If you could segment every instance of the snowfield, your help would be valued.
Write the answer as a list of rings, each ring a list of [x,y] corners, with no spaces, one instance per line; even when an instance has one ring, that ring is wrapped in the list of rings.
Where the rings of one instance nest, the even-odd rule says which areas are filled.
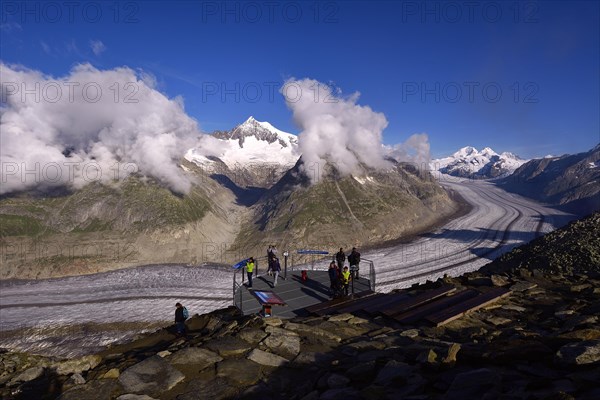
[[[172,324],[175,303],[180,301],[189,309],[191,314],[207,312],[232,305],[232,270],[207,265],[194,267],[171,265],[154,265],[92,275],[35,281],[0,282],[0,347],[68,357],[92,353],[113,342],[129,340],[139,333]],[[572,216],[516,195],[508,193],[486,181],[461,179],[444,175],[439,178],[442,185],[459,194],[474,207],[469,213],[448,223],[436,231],[422,235],[412,242],[375,250],[362,252],[362,258],[373,260],[377,274],[377,291],[385,292],[429,279],[433,280],[445,274],[456,275],[475,270],[512,248],[565,224]]]

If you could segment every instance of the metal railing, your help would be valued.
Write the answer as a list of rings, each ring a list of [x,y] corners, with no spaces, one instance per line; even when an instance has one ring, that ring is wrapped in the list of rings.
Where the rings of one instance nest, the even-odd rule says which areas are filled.
[[[299,270],[327,270],[331,261],[335,261],[335,255],[329,255],[318,257],[307,255],[302,255],[285,252],[289,254],[285,259],[281,274],[283,279],[287,279],[288,262],[290,271]],[[242,268],[234,271],[233,280],[233,305],[237,307],[243,315],[243,286],[246,279],[246,271]],[[361,271],[365,272],[365,265],[368,265],[369,286],[371,291],[376,292],[376,273],[374,263],[372,260],[362,258],[360,263]],[[259,277],[259,267],[263,262],[267,265],[267,256],[254,258],[255,266],[253,276]]]

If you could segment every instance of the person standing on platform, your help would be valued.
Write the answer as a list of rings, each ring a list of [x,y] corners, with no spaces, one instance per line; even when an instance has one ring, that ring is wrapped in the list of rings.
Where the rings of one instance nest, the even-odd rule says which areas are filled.
[[[276,256],[273,260],[272,270],[274,274],[274,279],[273,286],[276,287],[277,285],[278,277],[281,271],[281,267],[279,259]]]
[[[346,256],[342,248],[341,247],[338,253],[336,253],[335,257],[337,262],[338,268],[341,270],[343,268],[345,260],[346,260]]]
[[[349,293],[348,291],[349,287],[349,283],[351,279],[351,275],[349,270],[347,266],[345,266],[341,274],[341,279],[344,293],[347,297]]]
[[[252,288],[252,281],[253,273],[255,265],[253,257],[250,257],[247,262],[246,264],[246,268],[248,280],[248,288]]]
[[[350,265],[350,269],[352,270],[353,278],[354,279],[358,280],[359,278],[359,266],[361,258],[360,254],[354,246],[351,253],[348,257],[348,261]]]

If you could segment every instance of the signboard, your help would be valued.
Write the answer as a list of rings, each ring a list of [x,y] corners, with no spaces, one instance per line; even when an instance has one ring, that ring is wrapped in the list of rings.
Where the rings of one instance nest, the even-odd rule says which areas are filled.
[[[328,255],[329,253],[328,251],[318,250],[298,250],[297,253],[299,254],[303,254],[320,255]]]
[[[256,290],[252,292],[257,298],[261,304],[281,305],[285,305],[285,301],[278,296],[278,295],[271,291],[256,291]]]
[[[249,258],[241,261],[232,266],[233,269],[240,269],[244,268],[249,260]]]

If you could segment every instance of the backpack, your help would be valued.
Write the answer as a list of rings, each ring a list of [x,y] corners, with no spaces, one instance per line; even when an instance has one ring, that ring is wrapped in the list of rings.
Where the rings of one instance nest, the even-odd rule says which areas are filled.
[[[184,307],[183,310],[183,316],[186,321],[189,317],[189,313],[187,309],[187,308]]]

